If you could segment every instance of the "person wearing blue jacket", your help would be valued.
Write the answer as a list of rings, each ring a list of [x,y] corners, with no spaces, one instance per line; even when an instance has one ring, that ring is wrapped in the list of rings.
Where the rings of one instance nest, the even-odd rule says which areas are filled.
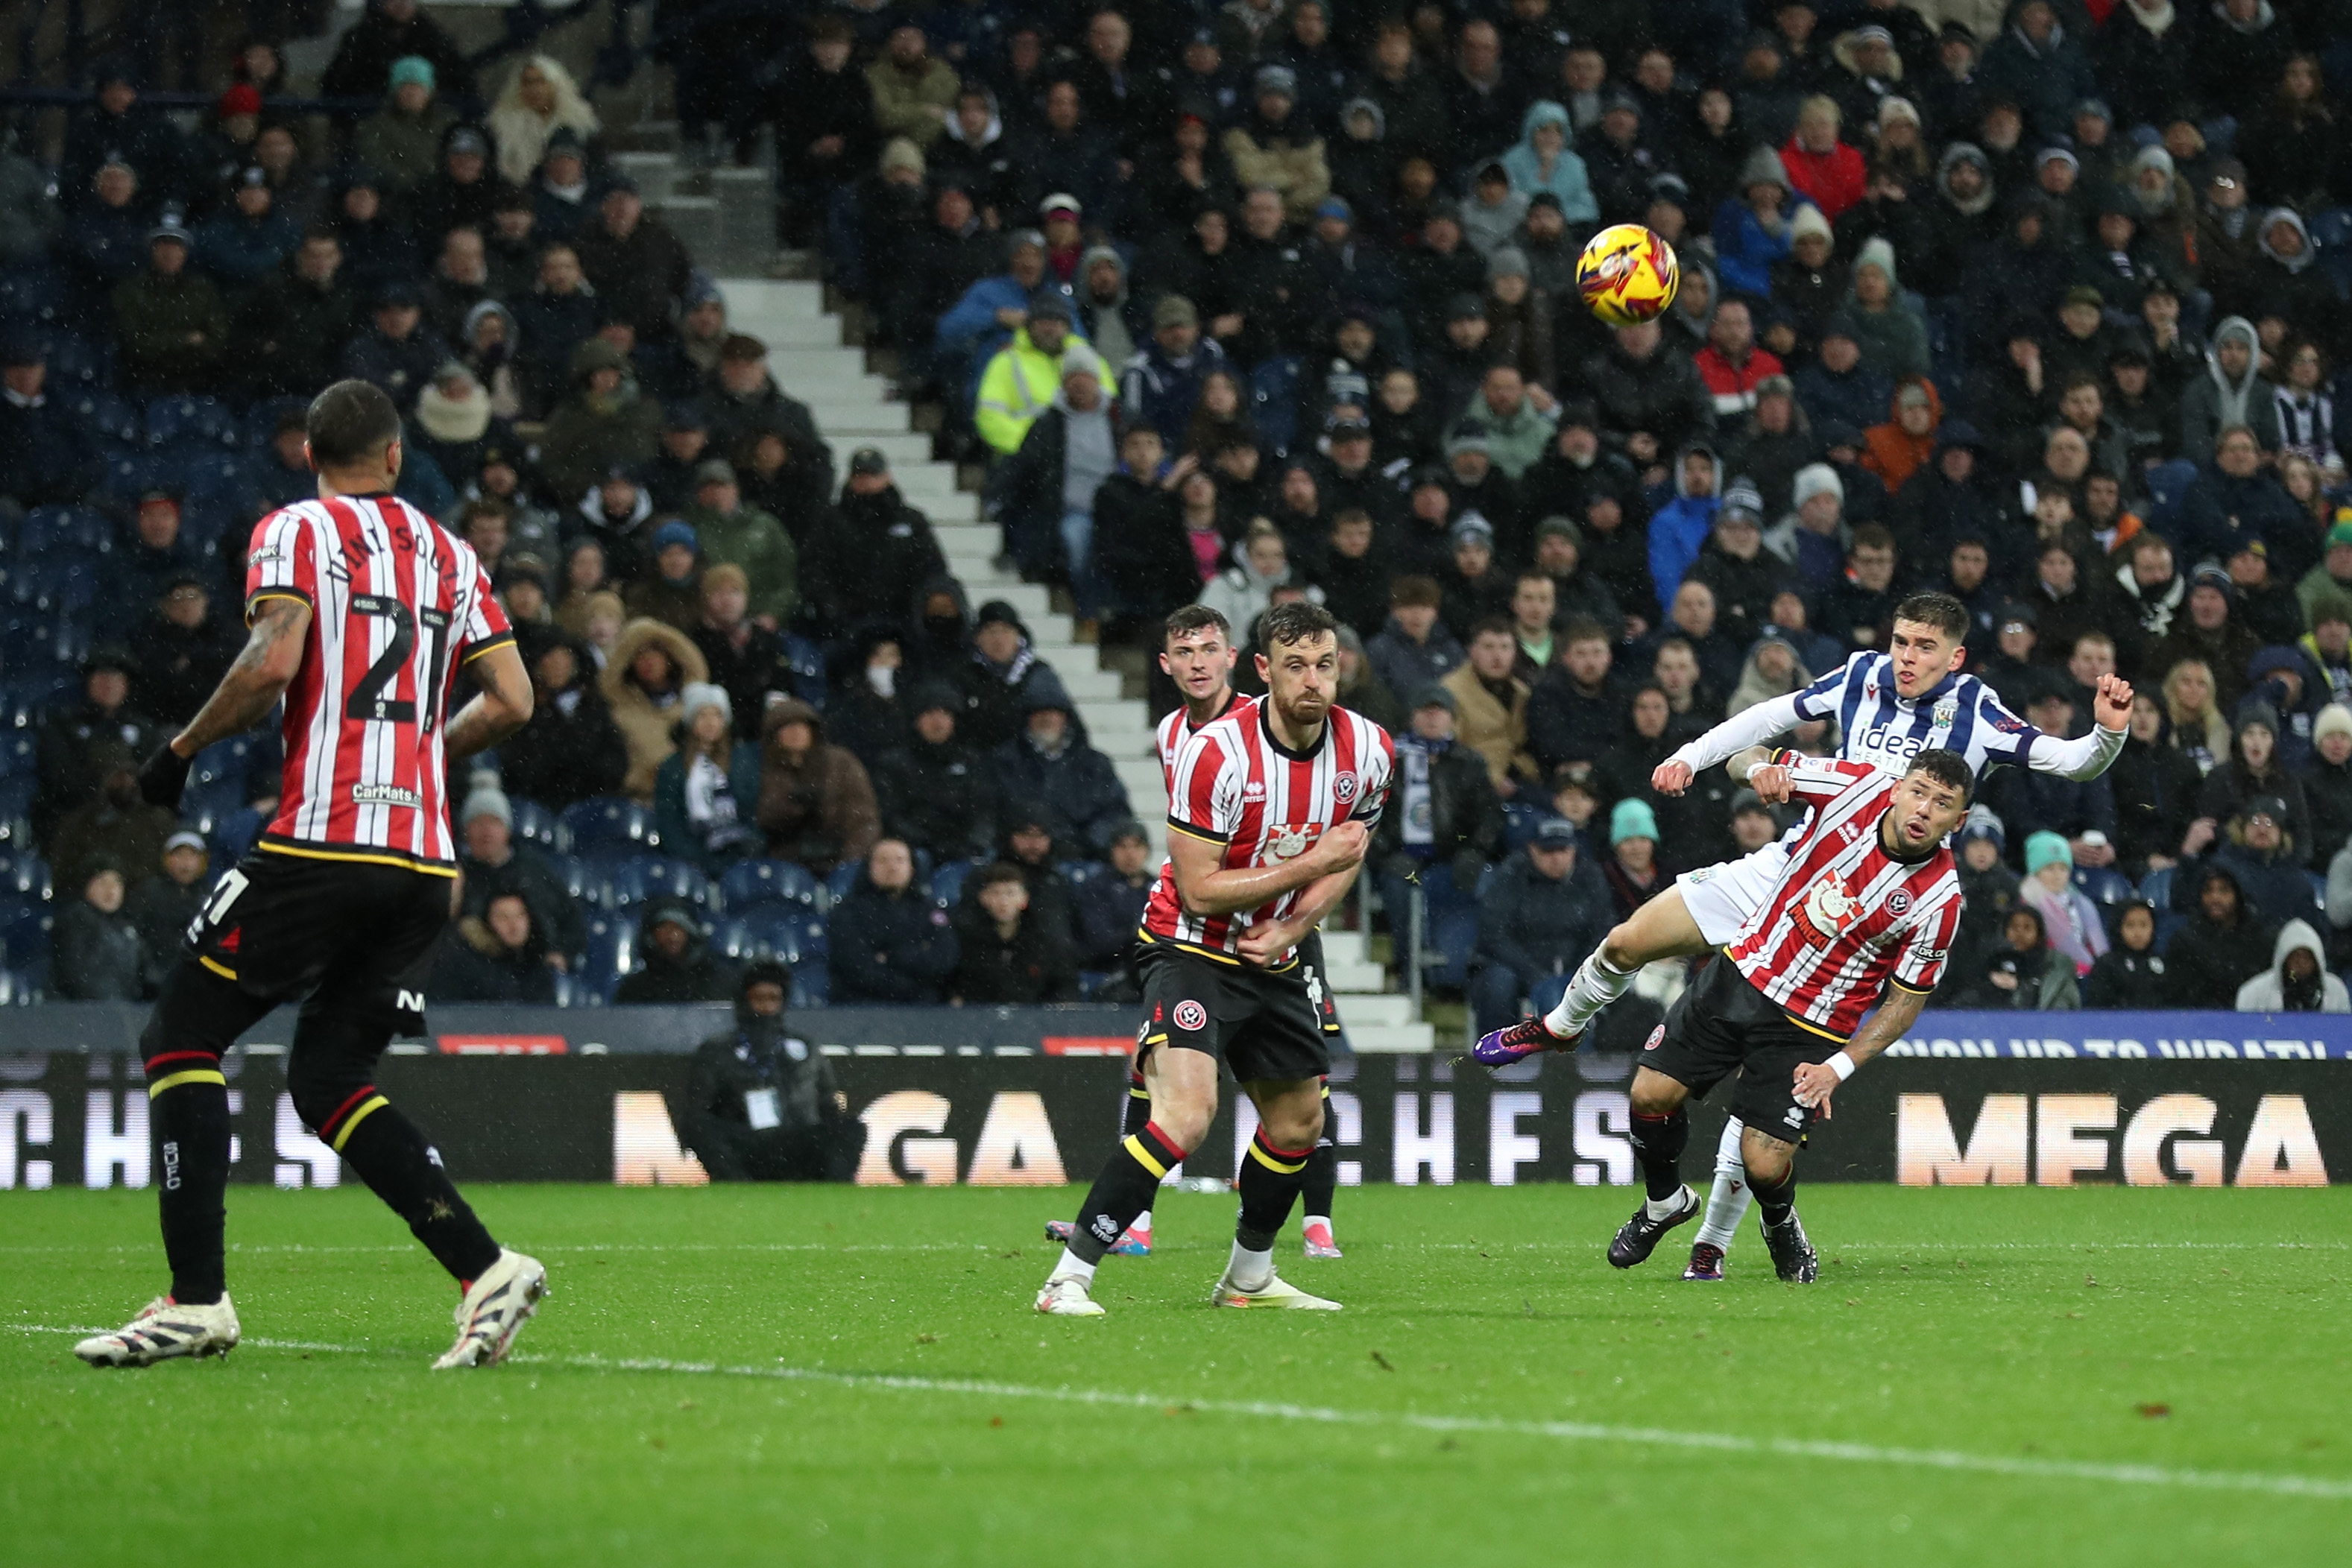
[[[231,205],[203,223],[195,232],[195,263],[232,292],[242,293],[272,278],[299,246],[302,237],[300,226],[276,207],[266,172],[257,165],[244,171],[232,186]]]
[[[1706,443],[1694,443],[1682,449],[1675,468],[1676,497],[1654,513],[1647,528],[1649,564],[1661,613],[1670,611],[1680,583],[1709,538],[1720,500],[1723,476],[1720,456]]]
[[[1769,147],[1758,146],[1740,169],[1739,194],[1726,199],[1718,205],[1713,223],[1717,271],[1725,290],[1769,299],[1771,295],[1770,271],[1774,265],[1790,256],[1793,242],[1792,219],[1799,207],[1811,204],[1793,193],[1781,158]]]
[[[934,334],[941,382],[971,390],[984,364],[1026,321],[1030,302],[1045,279],[1045,239],[1039,230],[1024,227],[1008,238],[1006,272],[977,280],[940,319]]]
[[[1572,132],[1568,110],[1555,100],[1540,99],[1531,104],[1523,117],[1520,141],[1503,153],[1500,161],[1515,192],[1529,197],[1548,192],[1559,200],[1563,215],[1571,225],[1597,223],[1599,213],[1582,159],[1568,145]]]

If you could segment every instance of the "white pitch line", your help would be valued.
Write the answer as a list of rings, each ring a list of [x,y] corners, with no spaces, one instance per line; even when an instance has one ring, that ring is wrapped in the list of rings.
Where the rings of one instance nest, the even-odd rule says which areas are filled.
[[[898,1375],[846,1373],[810,1367],[736,1365],[653,1358],[525,1355],[510,1357],[515,1364],[606,1372],[645,1372],[798,1382],[915,1394],[942,1394],[1116,1408],[1179,1409],[1202,1414],[1358,1427],[1396,1427],[1443,1434],[1484,1434],[1831,1460],[1856,1464],[2185,1490],[2249,1492],[2352,1501],[2352,1479],[2273,1474],[2181,1469],[2151,1465],[2038,1458],[1844,1442],[1567,1422],[1353,1410],[1279,1402],[1220,1400]],[[247,1338],[241,1343],[260,1348],[362,1354],[383,1354],[373,1347]],[[87,1335],[101,1330],[46,1325],[0,1324],[21,1333]]]

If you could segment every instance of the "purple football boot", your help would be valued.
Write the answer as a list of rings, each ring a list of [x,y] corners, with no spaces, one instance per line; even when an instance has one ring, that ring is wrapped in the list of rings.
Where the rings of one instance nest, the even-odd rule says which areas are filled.
[[[1472,1059],[1483,1064],[1496,1067],[1509,1065],[1538,1051],[1552,1050],[1572,1050],[1581,1034],[1562,1038],[1550,1033],[1540,1018],[1531,1017],[1482,1036],[1471,1051]]]

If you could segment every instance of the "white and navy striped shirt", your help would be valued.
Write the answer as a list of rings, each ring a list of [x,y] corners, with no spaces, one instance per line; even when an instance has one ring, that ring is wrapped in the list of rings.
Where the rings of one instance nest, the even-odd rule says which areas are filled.
[[[1829,718],[1840,725],[1840,758],[1899,774],[1923,750],[1946,749],[1959,753],[1978,775],[1990,763],[2005,763],[2082,780],[2098,777],[2119,751],[2125,734],[2095,727],[2074,741],[2047,734],[2013,714],[1976,675],[1951,673],[1915,700],[1898,695],[1891,656],[1864,651],[1796,693],[1758,704],[1733,716],[1674,754],[1696,774],[1748,747],[1762,744],[1807,722]]]

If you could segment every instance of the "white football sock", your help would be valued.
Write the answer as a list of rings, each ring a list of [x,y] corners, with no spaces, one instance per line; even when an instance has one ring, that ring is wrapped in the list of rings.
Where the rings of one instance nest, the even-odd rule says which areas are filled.
[[[1273,1273],[1273,1254],[1271,1249],[1256,1251],[1246,1249],[1237,1239],[1234,1245],[1226,1273],[1227,1281],[1243,1290],[1252,1291],[1263,1287]]]
[[[1727,1250],[1752,1200],[1740,1148],[1743,1125],[1736,1117],[1727,1119],[1718,1148],[1715,1175],[1705,1217],[1696,1239]]]
[[[1052,1272],[1051,1279],[1076,1277],[1091,1287],[1098,1265],[1082,1260],[1066,1247],[1059,1262]]]
[[[1655,1219],[1666,1219],[1682,1210],[1685,1187],[1677,1189],[1676,1193],[1664,1199],[1646,1199],[1646,1208],[1649,1218]]]
[[[1620,998],[1633,984],[1640,969],[1621,969],[1606,961],[1598,947],[1580,966],[1559,1004],[1546,1017],[1545,1027],[1554,1037],[1562,1038],[1583,1031],[1599,1010]]]
[[[1137,1217],[1128,1229],[1139,1235],[1149,1235],[1151,1226],[1151,1210],[1146,1209]]]

